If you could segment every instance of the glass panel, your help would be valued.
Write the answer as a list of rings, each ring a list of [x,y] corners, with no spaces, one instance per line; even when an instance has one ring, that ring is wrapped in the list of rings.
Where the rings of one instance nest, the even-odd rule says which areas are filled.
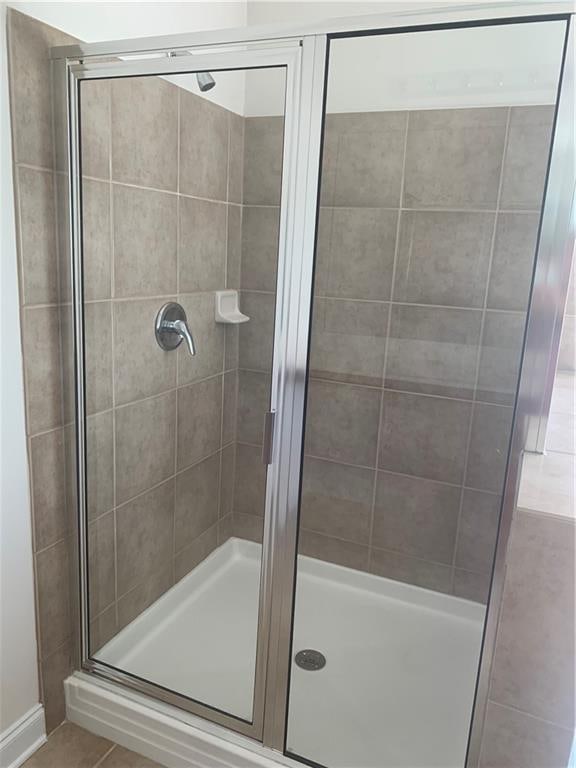
[[[252,720],[266,472],[261,459],[263,425],[270,398],[283,141],[285,69],[250,71],[250,88],[258,88],[260,77],[274,86],[275,111],[247,112],[247,73],[240,70],[161,77],[153,76],[81,81],[82,203],[86,347],[88,564],[91,656],[106,664],[248,721]],[[160,313],[168,304],[159,340],[157,331]]]
[[[287,751],[323,765],[362,768],[460,768],[464,765],[502,493],[565,30],[564,21],[336,39],[330,49],[301,500]]]

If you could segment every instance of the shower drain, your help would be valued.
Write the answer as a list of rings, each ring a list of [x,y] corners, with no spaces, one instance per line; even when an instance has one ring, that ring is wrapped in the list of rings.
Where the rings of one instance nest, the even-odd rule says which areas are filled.
[[[326,658],[321,652],[311,649],[305,649],[298,652],[295,656],[295,662],[298,666],[307,671],[314,671],[322,669],[326,664]]]

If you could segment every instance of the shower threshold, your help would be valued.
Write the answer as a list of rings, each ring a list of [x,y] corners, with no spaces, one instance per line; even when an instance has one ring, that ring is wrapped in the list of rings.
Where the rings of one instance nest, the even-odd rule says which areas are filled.
[[[479,604],[305,557],[299,556],[293,655],[303,649],[317,649],[326,659],[325,667],[312,671],[292,665],[287,744],[289,752],[334,768],[460,768],[464,763],[468,725],[471,714],[485,608]],[[250,720],[254,677],[261,546],[234,537],[221,546],[95,654],[97,660],[243,718]]]

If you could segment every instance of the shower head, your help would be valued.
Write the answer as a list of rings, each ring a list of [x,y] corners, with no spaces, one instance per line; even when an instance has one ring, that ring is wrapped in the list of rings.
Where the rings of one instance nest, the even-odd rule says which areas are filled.
[[[199,88],[201,92],[205,92],[211,89],[216,85],[215,81],[210,72],[197,72],[196,75]]]
[[[205,92],[211,90],[216,84],[215,80],[210,72],[197,72],[196,75],[198,86],[201,92]],[[186,50],[176,50],[169,53],[169,57],[173,57],[186,56],[190,55],[190,51]]]

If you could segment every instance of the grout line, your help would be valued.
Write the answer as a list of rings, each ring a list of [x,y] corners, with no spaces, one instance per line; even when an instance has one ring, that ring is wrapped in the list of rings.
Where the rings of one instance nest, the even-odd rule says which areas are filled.
[[[176,225],[176,300],[180,302],[180,262],[181,248],[180,244],[181,230],[181,196],[180,192],[181,182],[180,176],[181,156],[181,89],[178,87],[177,94],[177,188],[176,211],[177,218]],[[176,393],[174,406],[175,412],[174,435],[174,477],[177,473],[178,461],[179,419],[178,391],[180,372],[180,350],[176,348],[175,373]],[[175,560],[176,548],[176,482],[174,488],[174,503],[172,513],[172,558],[171,567],[172,583],[176,583],[176,564]]]
[[[392,309],[392,303],[388,302],[384,354],[381,377],[382,385],[379,404],[375,461],[375,466],[378,467],[383,427],[385,390],[384,385],[386,378],[390,340]],[[373,480],[373,490],[370,511],[370,522],[368,544],[368,560],[367,567],[370,571],[372,556],[374,525],[378,483],[378,473],[375,472]],[[401,222],[402,217],[399,209],[396,214],[396,228],[394,254],[390,287],[390,298],[392,298],[395,282],[400,239]],[[404,136],[402,162],[402,171],[399,195],[399,203],[401,207],[404,195],[409,125],[409,113],[407,113],[404,129]]]
[[[99,768],[104,762],[107,758],[116,748],[117,744],[113,743],[112,745],[100,759],[96,762],[92,768]]]
[[[548,725],[551,725],[559,729],[566,731],[571,735],[573,735],[574,731],[573,727],[561,724],[541,717],[533,714],[527,711],[511,705],[503,703],[489,697],[490,703],[502,708],[521,714],[532,719]]]
[[[452,564],[453,573],[452,578],[454,588],[456,561],[458,552],[467,477],[474,420],[477,406],[481,402],[477,400],[479,379],[483,347],[484,334],[490,285],[498,221],[498,212],[500,204],[502,191],[511,117],[511,107],[507,111],[506,124],[501,159],[496,202],[496,212],[493,223],[487,272],[484,291],[483,305],[478,346],[475,363],[473,401],[470,411],[463,467],[464,471],[459,503],[455,534]]]
[[[112,470],[113,524],[114,534],[113,538],[114,576],[114,617],[116,630],[118,626],[118,528],[117,511],[117,431],[116,408],[116,375],[115,352],[115,324],[116,314],[114,304],[112,300],[110,313],[111,319],[111,365],[112,387]],[[114,191],[111,183],[113,162],[112,124],[113,120],[112,113],[113,107],[111,83],[108,83],[107,93],[108,103],[108,186],[109,222],[110,270],[110,296],[114,299],[116,290],[115,283],[116,268],[114,227],[115,223],[114,208]]]

